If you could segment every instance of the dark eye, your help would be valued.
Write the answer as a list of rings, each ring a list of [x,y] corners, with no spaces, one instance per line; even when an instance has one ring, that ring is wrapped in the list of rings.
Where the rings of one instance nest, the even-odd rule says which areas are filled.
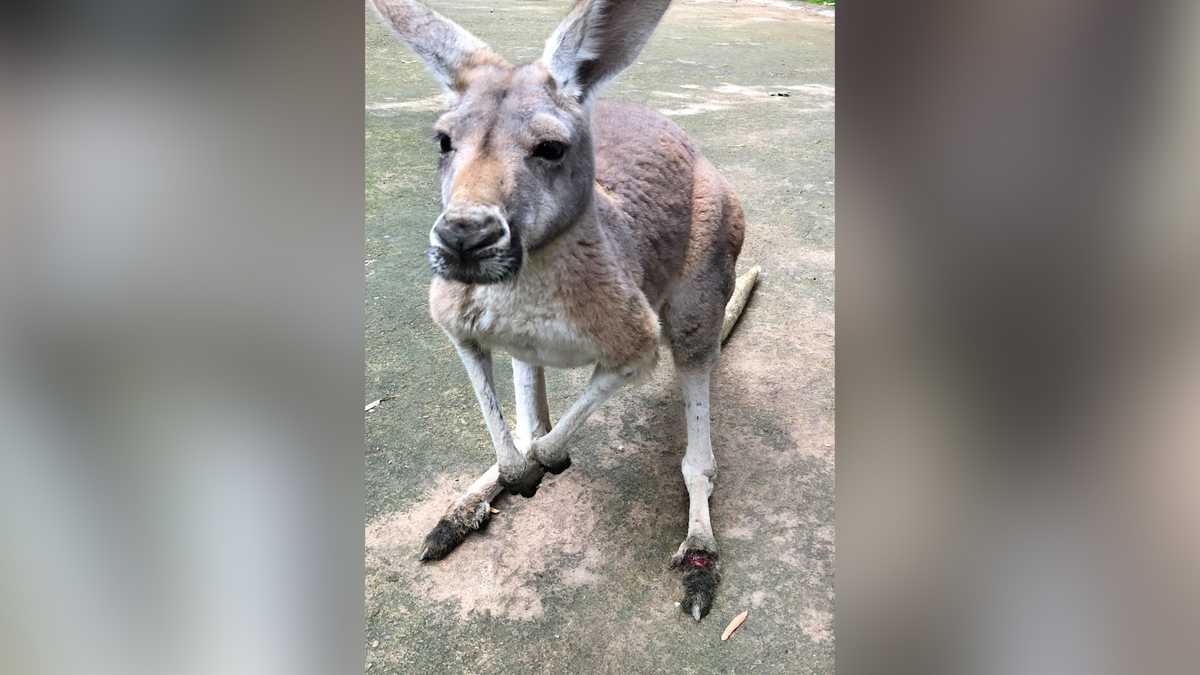
[[[556,141],[545,141],[538,144],[534,149],[532,156],[554,162],[562,159],[567,149],[566,144]]]
[[[453,148],[450,137],[444,133],[438,133],[436,137],[439,145],[440,151],[442,154],[446,154],[452,151]]]

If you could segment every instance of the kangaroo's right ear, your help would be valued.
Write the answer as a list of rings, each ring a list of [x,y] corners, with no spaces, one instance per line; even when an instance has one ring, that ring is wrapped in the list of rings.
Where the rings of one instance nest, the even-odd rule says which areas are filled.
[[[507,66],[505,60],[467,30],[420,3],[412,0],[370,0],[380,17],[386,21],[397,37],[422,59],[438,81],[450,94],[458,94],[464,91],[469,83],[468,72],[474,68],[484,65]]]

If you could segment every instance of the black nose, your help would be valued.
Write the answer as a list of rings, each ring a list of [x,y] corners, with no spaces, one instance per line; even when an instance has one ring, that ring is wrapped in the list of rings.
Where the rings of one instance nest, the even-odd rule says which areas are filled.
[[[468,256],[486,248],[500,240],[504,234],[504,228],[499,218],[491,214],[445,214],[434,228],[434,233],[445,248],[461,257]]]

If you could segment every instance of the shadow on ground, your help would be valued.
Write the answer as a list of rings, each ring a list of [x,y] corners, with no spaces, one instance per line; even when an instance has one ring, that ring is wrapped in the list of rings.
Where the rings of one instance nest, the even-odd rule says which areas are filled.
[[[452,499],[494,459],[466,377],[450,346],[428,317],[423,251],[429,225],[438,212],[431,124],[437,113],[437,91],[416,59],[367,16],[367,260],[366,334],[367,400],[395,396],[368,413],[366,428],[367,659],[370,673],[457,672],[755,672],[826,673],[833,670],[833,26],[831,19],[786,3],[678,2],[670,11],[638,63],[607,90],[605,96],[644,102],[672,116],[732,182],[743,199],[749,228],[740,266],[762,265],[761,284],[721,359],[714,386],[714,437],[719,469],[711,516],[722,551],[724,580],[711,616],[698,626],[678,610],[679,580],[666,564],[686,532],[687,497],[678,469],[686,435],[669,356],[651,380],[616,397],[586,425],[573,449],[574,467],[546,482],[533,500],[502,496],[491,524],[440,564],[416,564],[419,541]],[[531,60],[568,5],[564,2],[431,2],[514,61]],[[587,378],[584,371],[554,371],[549,381],[552,412],[560,414]],[[744,608],[751,618],[728,643],[718,639],[727,621]],[[501,394],[511,401],[511,383],[504,357],[497,362]]]

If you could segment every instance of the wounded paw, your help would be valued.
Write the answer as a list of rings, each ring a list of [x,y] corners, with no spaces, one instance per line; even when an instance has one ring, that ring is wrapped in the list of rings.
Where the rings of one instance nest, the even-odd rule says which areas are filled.
[[[720,579],[717,553],[700,549],[688,549],[673,560],[673,565],[683,572],[682,580],[684,596],[680,604],[681,610],[699,622],[710,611]]]

